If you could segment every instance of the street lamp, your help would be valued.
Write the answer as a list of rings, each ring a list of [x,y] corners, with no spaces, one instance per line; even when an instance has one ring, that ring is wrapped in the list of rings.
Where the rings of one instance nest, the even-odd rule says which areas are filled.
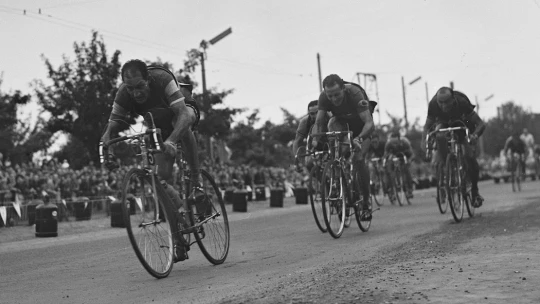
[[[229,28],[208,41],[204,40],[201,41],[200,46],[202,50],[200,53],[201,65],[202,74],[203,96],[205,99],[206,97],[207,90],[206,86],[205,65],[204,65],[206,53],[206,49],[208,48],[209,44],[213,45],[227,36],[232,33],[232,29],[231,27]]]
[[[201,63],[202,78],[203,94],[203,103],[207,106],[208,99],[207,98],[206,76],[205,73],[205,62],[206,50],[209,45],[213,45],[227,36],[232,33],[232,29],[230,26],[229,28],[208,41],[202,40],[200,44],[201,51],[199,52]],[[210,135],[207,139],[207,144],[209,148],[211,163],[214,164],[214,151],[212,141]]]
[[[406,95],[406,89],[403,75],[402,78],[402,83],[403,99],[404,111],[405,127],[407,133],[408,131],[409,125],[407,112]],[[421,79],[421,76],[419,76],[413,80],[409,82],[409,85],[411,85],[415,83]]]

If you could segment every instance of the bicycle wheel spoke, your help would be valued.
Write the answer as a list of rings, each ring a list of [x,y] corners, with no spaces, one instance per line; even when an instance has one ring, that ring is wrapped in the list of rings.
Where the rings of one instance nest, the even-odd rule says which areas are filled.
[[[164,278],[172,271],[174,243],[172,229],[173,222],[169,215],[172,215],[171,207],[164,200],[165,193],[156,193],[151,183],[150,176],[144,171],[140,169],[131,169],[124,178],[122,195],[124,219],[127,231],[133,248],[139,260],[145,269],[153,276],[157,278]],[[159,208],[159,219],[155,208]],[[156,185],[156,189],[162,185]]]
[[[205,171],[201,169],[201,176],[203,179],[203,186],[204,198],[202,204],[204,204],[203,210],[197,210],[197,206],[191,206],[191,212],[190,214],[192,222],[199,226],[195,232],[195,238],[201,250],[207,259],[214,264],[220,264],[224,262],[228,254],[229,249],[230,237],[228,219],[224,203],[219,193],[219,189],[210,175]]]

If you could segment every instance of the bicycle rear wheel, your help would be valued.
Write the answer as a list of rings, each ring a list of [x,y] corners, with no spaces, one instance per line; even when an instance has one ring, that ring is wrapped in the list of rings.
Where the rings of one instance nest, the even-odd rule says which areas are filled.
[[[447,189],[445,183],[445,174],[444,169],[442,165],[439,165],[437,175],[437,202],[439,210],[441,214],[445,214],[448,208],[448,201],[447,197],[448,197]]]
[[[346,206],[345,177],[342,167],[337,162],[328,162],[323,172],[322,185],[322,192],[323,214],[327,229],[331,236],[338,239],[342,234],[344,227],[346,214],[344,211]]]
[[[384,199],[384,192],[382,176],[381,172],[379,172],[374,167],[375,172],[372,175],[371,186],[370,190],[372,195],[375,202],[378,206],[382,206]]]
[[[171,271],[173,266],[174,242],[173,235],[175,223],[173,207],[160,183],[156,181],[155,188],[155,192],[149,173],[141,169],[133,168],[124,176],[122,191],[122,207],[124,222],[130,241],[138,259],[146,270],[153,276],[159,279],[167,277]]]
[[[325,225],[324,219],[322,199],[322,194],[321,185],[320,181],[322,177],[322,173],[323,169],[318,165],[316,165],[311,169],[308,188],[311,206],[315,222],[320,231],[324,233],[327,232],[326,223]]]
[[[192,222],[196,228],[194,234],[197,243],[202,252],[209,262],[215,265],[220,264],[224,262],[228,254],[230,243],[230,235],[228,219],[226,209],[218,187],[210,174],[201,168],[202,185],[204,196],[202,203],[198,206],[190,204],[190,210],[189,214]]]
[[[447,158],[447,190],[450,208],[454,219],[457,222],[461,222],[463,217],[464,209],[464,204],[462,194],[461,183],[459,174],[459,170],[457,158],[454,154],[449,154]]]

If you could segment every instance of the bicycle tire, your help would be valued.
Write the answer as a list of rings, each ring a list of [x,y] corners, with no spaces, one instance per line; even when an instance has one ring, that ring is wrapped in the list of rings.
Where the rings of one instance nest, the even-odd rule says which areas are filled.
[[[176,230],[175,225],[176,221],[173,217],[174,211],[172,204],[160,183],[156,181],[155,186],[156,192],[154,192],[149,174],[143,169],[133,168],[128,171],[124,177],[122,185],[122,208],[124,223],[132,246],[140,262],[149,274],[159,279],[167,277],[170,273],[173,267],[174,247],[175,241],[173,237]],[[141,204],[136,208],[134,213],[130,205],[134,203]],[[132,183],[139,184],[139,188],[132,188]],[[153,193],[150,197],[147,193]]]
[[[467,182],[467,185],[464,191],[464,193],[463,195],[465,200],[467,212],[468,216],[471,218],[475,216],[475,212],[476,208],[474,208],[472,199],[472,194],[470,188],[469,182]]]
[[[399,171],[399,168],[395,168],[392,174],[393,174],[392,179],[393,187],[394,191],[395,199],[398,202],[399,206],[403,206],[403,203],[401,195],[402,193],[402,186],[401,175]]]
[[[373,212],[373,196],[370,195],[369,202],[369,209],[364,211],[363,206],[363,199],[358,202],[360,202],[359,204],[355,204],[355,214],[356,220],[360,230],[363,232],[367,232],[370,229],[372,220],[363,220],[363,214],[366,212]],[[360,177],[359,172],[356,172],[356,181],[360,181]],[[356,185],[359,185],[359,182],[355,182]]]
[[[343,233],[345,221],[345,212],[342,211],[346,208],[345,175],[341,166],[336,162],[328,162],[323,172],[322,184],[321,188],[322,192],[323,213],[326,226],[330,235],[334,238],[339,238]]]
[[[444,173],[445,175],[444,169],[442,164],[441,163],[438,167],[437,178],[437,202],[439,210],[441,214],[445,214],[448,209],[448,195],[447,190],[445,184],[445,178]]]
[[[378,206],[382,206],[383,205],[384,197],[384,187],[383,180],[381,176],[381,172],[379,172],[376,168],[373,170],[377,171],[373,174],[374,179],[371,182],[371,191],[373,198],[375,202]]]
[[[311,169],[310,174],[308,188],[309,186],[309,194],[311,207],[315,222],[317,226],[322,233],[326,233],[327,231],[326,225],[324,221],[323,207],[321,195],[321,185],[320,180],[322,176],[322,168],[317,164]]]
[[[195,229],[194,234],[197,243],[201,251],[210,263],[217,265],[222,264],[225,260],[228,254],[230,246],[230,235],[228,218],[225,205],[219,189],[211,175],[205,170],[201,168],[202,187],[204,195],[204,206],[199,207],[202,210],[197,210],[197,206],[190,204],[190,209],[189,216],[191,221],[195,226],[200,225]],[[189,192],[190,194],[192,189],[188,186]]]
[[[461,193],[461,189],[459,173],[459,169],[456,155],[452,153],[448,154],[446,163],[447,167],[447,176],[446,183],[449,202],[450,209],[455,222],[461,222],[463,218],[464,209],[462,196]]]

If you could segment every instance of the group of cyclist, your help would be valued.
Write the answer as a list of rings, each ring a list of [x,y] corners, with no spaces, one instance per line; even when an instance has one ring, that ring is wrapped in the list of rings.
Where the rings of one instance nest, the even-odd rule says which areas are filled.
[[[370,208],[369,200],[370,192],[370,175],[366,160],[376,158],[383,164],[385,184],[389,186],[389,181],[392,163],[389,159],[399,157],[403,158],[405,171],[406,194],[408,198],[413,198],[410,164],[415,157],[410,141],[400,133],[400,129],[390,130],[388,139],[385,140],[379,130],[375,130],[372,114],[376,103],[370,100],[363,88],[356,84],[346,82],[337,75],[333,74],[326,77],[323,82],[323,91],[320,95],[318,100],[310,102],[308,106],[308,115],[302,118],[298,128],[293,146],[293,153],[297,152],[298,148],[311,132],[338,131],[349,130],[353,132],[353,144],[355,148],[353,160],[354,164],[360,173],[360,186],[364,208]],[[486,125],[478,115],[468,97],[464,94],[447,87],[441,87],[429,103],[427,117],[423,130],[421,148],[426,153],[426,140],[429,135],[434,135],[435,154],[432,160],[432,165],[436,168],[444,165],[448,151],[447,139],[444,133],[437,133],[437,130],[461,123],[469,130],[470,135],[466,138],[464,133],[459,136],[459,144],[464,153],[466,165],[471,183],[471,190],[473,201],[473,206],[477,208],[482,205],[483,199],[478,190],[479,166],[475,155],[478,138],[484,132]],[[307,145],[316,149],[325,149],[316,138]],[[389,189],[383,189],[391,197],[395,194]],[[510,150],[515,146],[509,145]]]

